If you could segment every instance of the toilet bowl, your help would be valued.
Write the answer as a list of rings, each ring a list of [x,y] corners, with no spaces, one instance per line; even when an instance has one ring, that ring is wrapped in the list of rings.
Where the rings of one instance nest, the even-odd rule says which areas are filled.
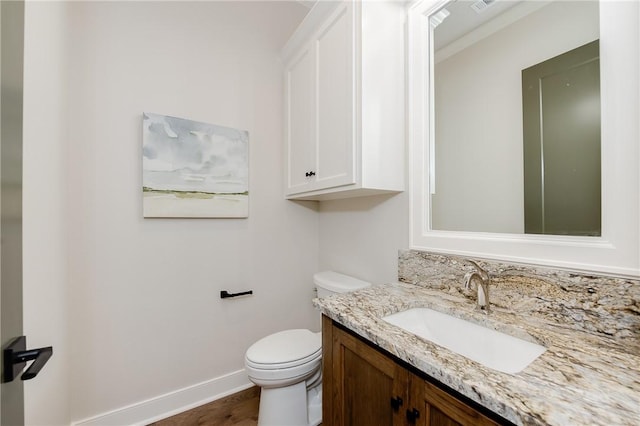
[[[304,329],[296,329],[282,331],[268,336],[253,344],[245,354],[245,365],[248,376],[253,383],[261,387],[259,414],[259,426],[289,425],[294,426],[318,425],[321,420],[321,389],[316,389],[321,387],[321,335]],[[314,409],[310,411],[308,402],[314,403]]]
[[[267,336],[254,343],[245,353],[245,366],[249,379],[261,389],[258,426],[318,426],[322,420],[322,373],[321,369],[322,343],[321,333],[303,329],[293,329],[281,331]],[[331,271],[314,274],[314,282],[318,290],[318,297],[324,297],[337,293],[342,293],[370,286],[370,283]]]

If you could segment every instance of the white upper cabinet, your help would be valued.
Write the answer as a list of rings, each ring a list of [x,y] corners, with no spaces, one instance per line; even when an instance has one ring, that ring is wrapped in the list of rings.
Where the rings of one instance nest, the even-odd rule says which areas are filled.
[[[285,62],[285,106],[286,172],[285,195],[291,199],[324,200],[403,191],[405,183],[404,60],[404,29],[405,9],[399,2],[346,2],[318,2],[285,46],[282,55]]]

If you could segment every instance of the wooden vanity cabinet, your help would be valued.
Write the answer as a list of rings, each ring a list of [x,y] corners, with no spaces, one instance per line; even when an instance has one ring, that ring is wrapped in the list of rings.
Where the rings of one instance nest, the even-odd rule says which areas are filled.
[[[356,335],[334,324],[330,318],[323,315],[323,426],[414,426],[495,425],[499,424],[483,414],[409,369]]]

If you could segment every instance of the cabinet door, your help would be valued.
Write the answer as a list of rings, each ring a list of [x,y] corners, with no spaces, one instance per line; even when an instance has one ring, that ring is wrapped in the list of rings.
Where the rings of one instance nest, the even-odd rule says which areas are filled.
[[[339,6],[320,29],[315,39],[317,62],[317,104],[317,152],[316,189],[322,189],[355,183],[355,153],[356,143],[355,120],[355,49],[354,36],[355,32],[354,9],[352,2],[346,2]]]
[[[431,383],[415,375],[411,374],[410,378],[411,396],[411,403],[408,410],[413,413],[413,417],[409,416],[408,420],[410,425],[433,426],[494,426],[498,424],[471,407],[465,404]]]
[[[287,195],[312,189],[314,179],[310,172],[315,171],[315,123],[314,119],[315,111],[314,107],[315,99],[315,51],[308,45],[285,66],[285,105],[286,125],[285,132],[287,155],[286,162],[288,169],[286,175]]]
[[[325,419],[324,423],[335,426],[363,426],[388,426],[406,424],[404,411],[408,395],[408,373],[395,362],[355,337],[335,327],[332,331],[332,372],[331,389],[326,389],[322,392],[331,392],[332,412],[332,419]]]

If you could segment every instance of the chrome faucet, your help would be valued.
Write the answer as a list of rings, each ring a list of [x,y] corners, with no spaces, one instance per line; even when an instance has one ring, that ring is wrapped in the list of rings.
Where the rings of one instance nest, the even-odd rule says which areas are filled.
[[[485,315],[490,312],[490,303],[489,294],[490,278],[488,272],[478,265],[474,260],[466,260],[474,266],[476,270],[466,273],[464,277],[464,285],[465,289],[469,289],[475,277],[477,292],[477,308],[484,311]]]

